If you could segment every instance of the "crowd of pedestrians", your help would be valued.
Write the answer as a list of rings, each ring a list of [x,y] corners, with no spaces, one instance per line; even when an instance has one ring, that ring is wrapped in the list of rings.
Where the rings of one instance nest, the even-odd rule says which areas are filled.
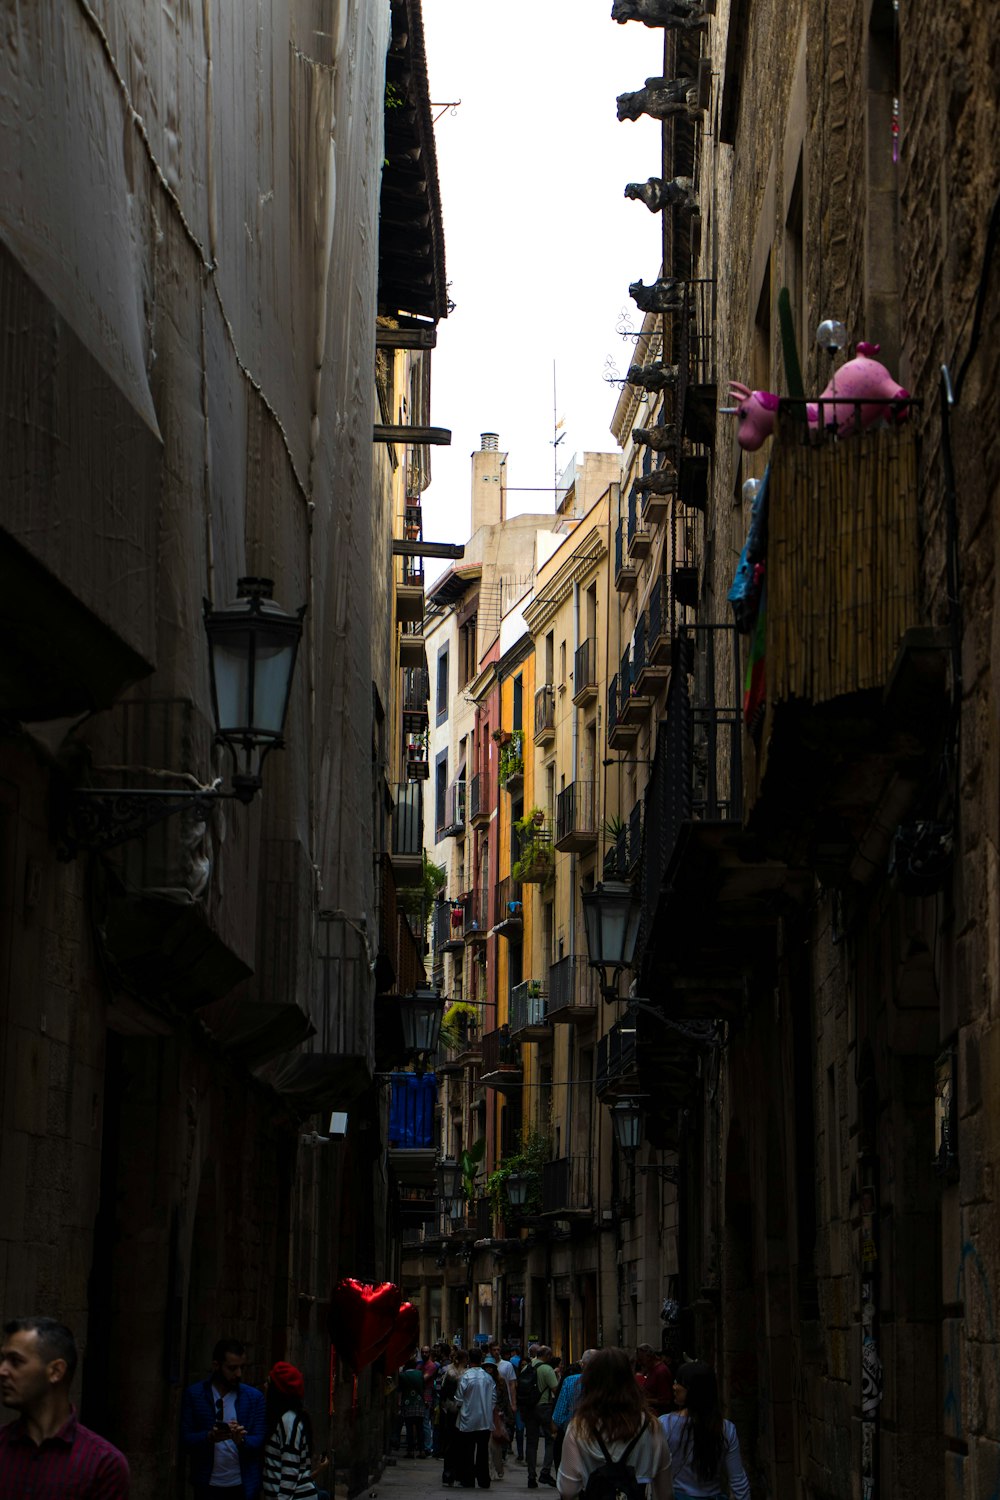
[[[424,1346],[399,1372],[397,1446],[405,1429],[408,1456],[441,1460],[444,1487],[485,1488],[504,1478],[512,1461],[524,1466],[527,1488],[555,1487],[563,1500],[699,1500],[750,1500],[735,1427],[722,1415],[715,1373],[704,1363],[687,1359],[674,1373],[661,1353],[643,1344],[633,1358],[618,1348],[591,1350],[566,1368],[547,1345],[519,1347],[477,1344],[469,1349]],[[236,1339],[221,1339],[214,1348],[210,1374],[184,1391],[181,1414],[181,1446],[188,1460],[195,1500],[328,1500],[321,1483],[328,1459],[315,1455],[302,1373],[286,1361],[273,1365],[263,1392],[243,1381],[245,1347]],[[51,1318],[35,1317],[7,1322],[0,1351],[0,1400],[18,1415],[0,1430],[0,1497],[34,1495],[40,1500],[127,1500],[129,1479],[127,1460],[110,1443],[80,1424],[69,1394],[78,1359],[72,1332]]]
[[[444,1487],[485,1488],[506,1476],[512,1463],[523,1465],[528,1490],[550,1485],[566,1500],[582,1495],[588,1500],[718,1500],[749,1500],[750,1490],[733,1424],[722,1417],[715,1374],[707,1364],[686,1360],[674,1374],[664,1354],[643,1343],[633,1356],[618,1348],[585,1350],[579,1362],[565,1366],[548,1345],[531,1343],[523,1354],[517,1345],[423,1348],[400,1373],[399,1433],[406,1429],[408,1455],[441,1460]]]
[[[325,1455],[313,1455],[313,1437],[301,1371],[286,1361],[272,1366],[264,1393],[243,1380],[245,1348],[237,1339],[220,1339],[213,1351],[210,1374],[184,1391],[181,1412],[181,1446],[196,1500],[330,1500],[318,1482],[329,1464]],[[17,1416],[0,1429],[0,1500],[27,1500],[129,1500],[129,1466],[122,1452],[80,1422],[70,1394],[79,1356],[73,1333],[59,1321],[40,1316],[12,1320],[4,1326],[0,1358],[0,1401]]]

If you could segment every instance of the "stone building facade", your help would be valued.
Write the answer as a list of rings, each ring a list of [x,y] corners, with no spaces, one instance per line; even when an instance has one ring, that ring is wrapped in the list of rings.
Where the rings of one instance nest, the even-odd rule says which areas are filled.
[[[991,526],[998,460],[981,404],[995,362],[997,169],[984,127],[998,98],[981,16],[870,5],[784,7],[731,3],[706,16],[702,30],[651,33],[650,74],[664,38],[663,74],[702,83],[664,124],[664,177],[693,178],[693,198],[664,209],[664,272],[688,298],[662,317],[663,362],[679,361],[692,386],[676,408],[678,484],[708,457],[695,609],[680,629],[644,800],[643,937],[637,987],[659,1013],[639,1022],[692,1054],[700,1081],[695,1093],[660,1087],[648,1107],[647,1132],[677,1132],[680,1174],[679,1270],[684,1345],[715,1361],[759,1493],[820,1496],[990,1493],[996,1482],[992,1239],[996,1104],[991,1069],[995,974],[991,948],[995,835]],[[698,402],[707,390],[725,407],[729,381],[783,396],[798,394],[778,300],[786,287],[806,392],[815,395],[843,362],[815,344],[816,325],[832,317],[870,343],[915,401],[904,424],[810,443],[790,407],[759,451],[740,449],[733,415],[703,427]],[[758,640],[735,636],[727,595],[752,518],[745,483],[768,465],[767,611]],[[766,682],[755,724],[734,728],[733,711],[757,644]],[[707,328],[716,342],[713,380],[700,382],[685,342]],[[697,285],[713,288],[706,322],[690,301]],[[949,371],[952,396],[942,401],[941,366]]]
[[[203,1373],[220,1334],[246,1339],[249,1379],[259,1383],[276,1357],[301,1365],[320,1437],[352,1491],[364,1484],[383,1452],[381,1378],[363,1377],[364,1419],[353,1413],[350,1373],[331,1366],[325,1307],[340,1276],[382,1279],[397,1263],[385,1168],[387,1096],[375,1075],[395,1060],[393,1033],[375,1027],[376,1005],[422,978],[420,951],[392,903],[393,790],[402,778],[397,700],[400,682],[391,544],[428,475],[425,443],[388,434],[376,448],[372,424],[425,424],[434,323],[445,313],[443,246],[419,2],[327,8],[303,1],[277,7],[265,28],[248,12],[166,13],[124,5],[19,14],[0,63],[4,186],[0,225],[4,493],[0,508],[5,664],[0,675],[2,1196],[1,1300],[6,1317],[33,1311],[64,1317],[82,1343],[81,1415],[126,1449],[139,1497],[181,1485],[177,1423],[182,1386]],[[269,578],[283,607],[306,610],[282,750],[267,757],[259,797],[192,807],[127,838],[96,843],[79,818],[80,791],[205,789],[232,769],[215,739],[201,601],[226,604],[244,577]],[[421,298],[401,279],[393,238],[408,231],[390,212],[394,162],[420,166],[429,271]],[[407,121],[386,119],[386,67],[400,88]],[[350,1111],[346,1140],[326,1140],[331,1109]]]

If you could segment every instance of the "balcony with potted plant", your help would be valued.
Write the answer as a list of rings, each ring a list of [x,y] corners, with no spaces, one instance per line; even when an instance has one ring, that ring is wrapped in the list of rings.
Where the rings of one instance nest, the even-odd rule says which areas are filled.
[[[519,856],[515,861],[511,873],[514,880],[523,884],[547,884],[554,874],[554,858],[551,827],[542,809],[535,807],[514,824],[518,842]]]
[[[512,796],[516,796],[523,788],[524,763],[523,758],[523,735],[521,731],[514,731],[506,742],[501,745],[499,757],[499,783],[502,789],[507,791]]]
[[[527,1222],[537,1217],[542,1212],[542,1182],[544,1166],[551,1156],[551,1141],[541,1132],[528,1129],[522,1133],[517,1150],[505,1155],[488,1178],[486,1185],[486,1196],[491,1205],[495,1222],[510,1227]]]
[[[429,766],[427,756],[427,733],[411,734],[407,736],[405,748],[406,779],[411,782],[427,780],[429,775]]]
[[[510,995],[509,1014],[510,1035],[516,1041],[537,1041],[549,1038],[552,1032],[547,1013],[547,994],[541,980],[530,979],[512,987]]]
[[[454,1073],[462,1071],[470,1063],[478,1061],[480,1054],[479,1008],[470,1001],[456,999],[446,1008],[442,1021],[439,1046],[440,1056],[437,1066],[437,1073]]]

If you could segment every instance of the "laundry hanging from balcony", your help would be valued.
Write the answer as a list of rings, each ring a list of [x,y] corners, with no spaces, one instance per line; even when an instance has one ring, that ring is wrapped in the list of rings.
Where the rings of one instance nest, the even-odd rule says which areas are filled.
[[[766,697],[766,572],[768,497],[770,468],[769,464],[761,481],[748,481],[756,484],[748,533],[727,598],[732,607],[737,631],[751,636],[744,686],[743,705],[744,721],[751,732],[760,721]]]
[[[413,1073],[393,1073],[391,1081],[392,1087],[389,1120],[389,1148],[394,1149],[428,1149],[434,1146],[434,1115],[437,1099],[436,1076],[430,1072],[419,1078]]]

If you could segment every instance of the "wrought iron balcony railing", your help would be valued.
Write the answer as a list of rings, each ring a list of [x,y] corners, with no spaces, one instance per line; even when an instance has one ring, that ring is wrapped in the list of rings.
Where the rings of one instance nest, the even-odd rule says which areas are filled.
[[[491,786],[490,778],[487,773],[480,772],[473,776],[469,785],[469,821],[475,827],[489,821],[492,811],[490,790]]]
[[[467,943],[474,944],[486,941],[490,930],[490,915],[488,907],[488,893],[486,888],[482,886],[468,893],[465,899],[465,939]]]
[[[592,1209],[592,1156],[582,1153],[556,1159],[542,1164],[542,1212],[547,1215],[571,1217],[575,1215],[589,1213]]]
[[[570,954],[550,966],[548,985],[549,989],[547,1013],[551,1023],[590,1021],[596,1013],[599,997],[599,987],[596,973],[585,957]]]
[[[522,1062],[520,1045],[511,1038],[510,1029],[506,1025],[482,1035],[480,1081],[498,1088],[505,1082],[519,1081],[522,1074]]]
[[[466,821],[466,780],[462,778],[456,780],[447,790],[443,812],[444,824],[436,829],[437,840],[449,837],[457,837],[464,834]]]
[[[413,858],[420,860],[423,848],[423,783],[418,781],[399,783],[394,788],[394,805],[392,817],[392,851],[394,857]]]
[[[443,901],[436,904],[433,910],[432,921],[433,944],[435,952],[456,951],[464,945],[465,925],[466,916],[464,903],[460,901]]]
[[[634,1095],[638,1089],[638,1065],[635,1027],[633,1023],[615,1023],[598,1043],[595,1089],[598,1098],[605,1102]]]
[[[574,655],[574,688],[573,699],[575,704],[579,705],[587,702],[597,694],[597,643],[595,638],[589,636],[577,648]]]
[[[641,560],[648,555],[651,544],[651,535],[648,527],[640,515],[639,498],[639,491],[633,486],[629,493],[627,517],[627,544],[630,560]]]
[[[637,566],[629,559],[626,538],[626,521],[623,517],[617,525],[615,540],[615,587],[620,592],[630,592],[635,588],[638,574]]]
[[[550,1034],[550,1027],[547,1015],[547,996],[542,982],[538,980],[526,980],[511,989],[509,1007],[509,1028],[512,1039],[537,1040]]]
[[[646,942],[654,926],[659,898],[682,826],[688,821],[717,822],[739,821],[742,814],[741,717],[738,642],[733,626],[687,627],[677,642],[664,719],[658,728],[656,752],[645,794],[645,851],[642,882],[643,914],[640,942]]]
[[[534,736],[535,742],[541,744],[546,743],[553,738],[555,731],[555,692],[553,684],[543,684],[535,693]]]
[[[561,851],[583,852],[593,847],[597,838],[597,803],[595,783],[588,781],[578,781],[572,783],[560,792],[557,799],[555,841],[555,848]]]
[[[495,930],[505,936],[512,936],[521,932],[523,914],[521,885],[510,876],[504,876],[497,882],[495,895],[494,926]]]

